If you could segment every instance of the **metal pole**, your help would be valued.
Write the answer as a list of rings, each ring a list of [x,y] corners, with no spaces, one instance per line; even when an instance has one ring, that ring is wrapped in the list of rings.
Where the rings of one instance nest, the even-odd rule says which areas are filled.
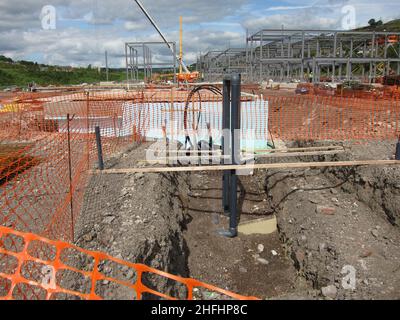
[[[337,34],[335,31],[334,38],[334,43],[333,54],[333,58],[336,58],[337,56]],[[333,61],[332,66],[332,82],[335,82],[336,68],[335,61]]]
[[[233,74],[224,78],[223,87],[223,123],[224,135],[228,128],[230,131],[230,147],[229,151],[231,160],[233,164],[239,164],[240,152],[240,126],[241,82],[241,74]],[[225,212],[230,212],[229,231],[221,231],[220,234],[226,237],[232,238],[237,236],[238,215],[237,200],[237,185],[238,187],[236,170],[225,170],[223,178],[223,204]],[[223,155],[226,155],[226,147],[225,134],[222,139]]]
[[[176,45],[177,44],[173,43],[173,58],[174,56],[173,60],[174,76],[174,84],[177,84],[178,83],[177,74],[177,67],[176,62],[177,62],[175,58],[176,54]]]
[[[90,167],[90,99],[90,93],[88,90],[86,93],[86,127],[87,133],[86,131],[87,147],[87,168],[89,171]]]
[[[230,107],[231,89],[230,84],[231,86],[230,80],[224,78],[223,85],[223,128],[222,126],[223,131],[222,140],[222,154],[226,156],[226,153],[231,154],[230,143],[230,136],[227,142],[225,139],[227,132],[231,129],[230,120]],[[230,212],[229,203],[229,195],[230,175],[230,171],[224,171],[223,176],[223,207],[226,214]]]
[[[304,80],[304,68],[305,50],[305,34],[306,33],[302,32],[302,40],[301,57],[302,61],[301,62],[301,66],[300,73],[301,71],[300,80],[302,83]]]
[[[240,126],[241,82],[241,78],[240,74],[233,74],[231,82],[231,100],[231,142],[232,150],[231,154],[233,165],[239,165],[240,149]],[[230,175],[230,237],[237,237],[238,212],[237,205],[237,177],[236,170],[230,170]]]
[[[249,81],[249,31],[250,30],[246,29],[246,81]]]
[[[101,136],[100,127],[98,126],[95,127],[96,139],[98,154],[98,162],[99,170],[104,170],[103,149],[102,151],[102,147]]]
[[[72,119],[70,118],[70,114],[67,114],[67,130],[68,150],[68,154],[69,174],[69,184],[70,204],[71,224],[71,232],[72,242],[74,242],[74,219],[73,200],[73,193],[72,172],[72,166],[71,147],[70,126],[70,122]]]
[[[260,48],[260,81],[259,79],[260,83],[261,83],[263,79],[263,61],[262,63],[263,55],[263,33],[261,33],[261,37],[260,42],[261,43]]]
[[[126,64],[126,68],[127,84],[127,88],[129,91],[129,68],[128,51],[128,44],[125,44],[125,48]]]
[[[109,75],[108,60],[108,53],[109,52],[105,51],[105,56],[106,72],[106,80],[108,83],[109,79]]]

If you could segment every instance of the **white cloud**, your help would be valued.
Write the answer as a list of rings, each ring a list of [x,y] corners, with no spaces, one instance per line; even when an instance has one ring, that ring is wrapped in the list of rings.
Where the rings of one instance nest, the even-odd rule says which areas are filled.
[[[5,54],[17,59],[24,59],[28,57],[39,57],[39,62],[69,65],[104,65],[104,51],[108,50],[111,67],[122,67],[124,63],[124,43],[130,41],[161,41],[159,36],[143,15],[133,0],[24,0],[20,1],[0,0],[0,54]],[[179,14],[184,17],[184,48],[186,63],[192,63],[200,51],[204,52],[210,49],[224,49],[229,44],[233,47],[245,47],[245,27],[254,32],[261,28],[281,28],[282,24],[287,28],[327,29],[340,27],[341,15],[340,10],[343,5],[354,5],[356,9],[358,25],[365,25],[370,18],[382,19],[399,16],[399,2],[392,0],[381,0],[377,3],[366,0],[286,0],[279,4],[258,6],[250,0],[217,1],[213,0],[142,0],[145,6],[166,34],[169,41],[178,41]],[[49,4],[55,6],[59,17],[58,29],[46,31],[41,29],[40,12],[43,6]],[[168,49],[157,49],[154,56],[162,60]]]

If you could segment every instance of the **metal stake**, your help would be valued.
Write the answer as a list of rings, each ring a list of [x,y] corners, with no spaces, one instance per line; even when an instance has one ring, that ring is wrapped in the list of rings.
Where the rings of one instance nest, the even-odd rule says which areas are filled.
[[[223,124],[224,134],[226,129],[230,129],[230,146],[229,151],[232,164],[236,165],[239,164],[240,150],[240,119],[241,89],[241,74],[233,74],[233,75],[225,77],[223,84]],[[229,225],[229,230],[220,232],[221,235],[227,237],[232,238],[237,236],[238,213],[237,204],[237,177],[236,170],[225,170],[223,178],[223,204],[225,213],[229,213],[230,220]],[[223,136],[222,143],[223,155],[225,155],[227,141],[225,141],[225,136]]]
[[[96,139],[98,154],[98,160],[99,170],[104,170],[104,165],[103,154],[101,138],[100,127],[98,126],[95,127]]]
[[[70,121],[74,120],[70,118],[70,114],[67,114],[67,132],[68,150],[68,154],[69,174],[69,182],[70,204],[71,224],[71,230],[72,242],[74,242],[74,219],[73,200],[73,193],[72,172],[72,166],[71,147],[70,126]]]

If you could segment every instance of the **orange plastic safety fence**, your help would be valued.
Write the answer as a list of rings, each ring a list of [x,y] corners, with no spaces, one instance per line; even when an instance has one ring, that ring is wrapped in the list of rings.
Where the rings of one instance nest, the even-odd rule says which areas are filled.
[[[208,126],[217,131],[222,129],[222,96],[203,91],[193,96],[187,104],[189,92],[169,88],[164,90],[118,91],[81,92],[58,94],[27,94],[14,101],[8,97],[0,110],[0,225],[16,230],[37,234],[52,239],[73,242],[75,224],[80,215],[87,184],[90,178],[90,171],[97,163],[97,152],[95,137],[95,127],[100,126],[105,160],[133,145],[160,138],[178,139],[186,131],[191,134]],[[328,96],[308,96],[290,97],[266,97],[269,107],[261,100],[243,97],[241,118],[243,138],[256,140],[265,144],[272,139],[286,142],[298,140],[333,140],[337,141],[354,140],[393,139],[399,136],[400,101],[396,100],[374,100]]]
[[[274,138],[284,141],[321,140],[334,140],[338,141],[361,140],[395,139],[399,136],[400,112],[400,101],[396,100],[372,100],[343,98],[339,97],[312,96],[278,97],[277,96],[264,98],[269,101],[269,128]]]
[[[187,106],[189,92],[172,89],[135,91],[110,91],[46,94],[27,94],[20,96],[18,102],[4,105],[0,112],[0,224],[14,229],[44,235],[50,238],[69,241],[73,240],[74,223],[79,215],[90,170],[96,164],[97,152],[94,133],[96,125],[101,128],[104,156],[108,158],[134,144],[163,137],[163,133],[158,133],[154,130],[163,131],[172,140],[177,139],[185,129],[191,132],[201,129],[207,130],[207,123],[215,130],[222,130],[222,97],[205,91],[194,95]],[[268,108],[258,100],[246,98],[242,102],[242,133],[244,138],[249,138],[266,143],[272,139],[284,141],[305,140],[328,140],[395,139],[399,134],[400,101],[396,100],[387,101],[313,96],[281,97],[266,97]],[[252,130],[250,135],[246,129]]]
[[[319,96],[333,96],[343,98],[351,98],[367,100],[400,100],[400,88],[396,85],[391,86],[375,87],[368,86],[367,84],[362,85],[357,89],[349,88],[341,86],[336,88],[333,87],[328,84],[322,84],[300,83],[297,88],[300,89],[305,89],[303,94]]]
[[[54,241],[32,234],[18,232],[8,228],[0,227],[0,299],[37,299],[41,300],[60,299],[87,299],[93,300],[121,298],[126,299],[144,299],[149,296],[173,300],[180,298],[156,291],[148,283],[148,275],[163,277],[182,285],[183,299],[193,300],[193,288],[218,293],[228,299],[250,300],[256,300],[256,298],[239,295],[196,280],[176,276],[139,264],[135,264],[111,257],[103,253],[85,250],[64,242]],[[78,261],[85,262],[79,264]]]

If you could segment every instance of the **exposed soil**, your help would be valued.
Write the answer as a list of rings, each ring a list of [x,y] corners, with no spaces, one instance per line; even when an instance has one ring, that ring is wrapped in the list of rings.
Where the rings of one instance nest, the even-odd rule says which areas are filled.
[[[287,257],[285,249],[280,240],[277,232],[270,235],[240,235],[233,239],[222,237],[218,232],[227,228],[229,219],[223,215],[221,193],[222,176],[203,173],[192,175],[190,180],[191,192],[189,196],[189,213],[191,220],[184,235],[190,250],[188,261],[191,276],[202,281],[248,296],[255,296],[263,299],[267,298],[285,296],[293,298],[304,298],[308,296],[310,287],[303,278],[299,278],[293,264]],[[239,198],[241,213],[241,221],[251,220],[259,217],[267,212],[266,195],[263,191],[263,180],[257,177],[242,177]],[[219,298],[215,294],[211,296],[205,295],[200,298]]]
[[[176,176],[168,174],[131,174],[129,175],[98,175],[93,177],[87,189],[80,219],[76,227],[77,244],[88,249],[99,250],[126,261],[143,264],[180,276],[187,277],[187,248],[181,232],[185,219],[180,193],[185,191],[185,175]],[[119,156],[107,162],[107,168],[126,168],[137,166],[138,161],[145,159],[145,151],[149,145],[144,144],[138,147],[123,153]],[[181,286],[165,278],[148,276],[143,282],[160,292],[176,297],[184,298],[186,293]],[[131,291],[125,292],[111,286],[106,282],[102,293],[105,298],[114,299],[132,299]],[[133,279],[136,275],[130,271],[130,278]],[[113,272],[106,269],[105,274]]]
[[[189,202],[192,220],[185,235],[190,250],[189,267],[192,276],[247,295],[254,295],[261,298],[308,299],[334,298],[339,299],[396,299],[400,298],[399,209],[399,169],[383,167],[293,170],[258,172],[252,177],[242,177],[243,186],[248,192],[242,205],[242,220],[253,219],[262,215],[277,214],[279,233],[268,236],[243,236],[233,239],[221,238],[216,231],[228,225],[227,218],[223,217],[221,210],[220,177],[205,175],[193,176],[191,180],[192,194]],[[392,159],[396,141],[381,141],[376,143],[362,144],[343,143],[348,152],[332,157],[303,157],[296,160],[303,161],[381,159]],[[264,252],[258,255],[270,263],[265,266],[257,262],[257,248],[260,243],[264,246]],[[303,147],[320,145],[320,143],[292,144],[292,147]],[[248,212],[254,204],[259,208],[256,212]],[[348,277],[353,270],[355,277],[354,283]],[[279,256],[272,256],[271,250],[277,251]],[[326,140],[325,145],[338,144]],[[264,186],[259,182],[264,179]]]
[[[257,171],[254,176],[241,177],[239,194],[242,222],[274,214],[277,218],[279,230],[275,234],[246,236],[241,234],[235,239],[224,238],[217,232],[229,225],[222,211],[221,191],[222,175],[206,173],[166,175],[159,174],[103,175],[93,177],[86,194],[80,222],[77,227],[78,245],[91,249],[104,251],[114,256],[136,263],[143,263],[170,273],[193,278],[248,296],[254,296],[264,299],[400,299],[400,258],[399,207],[400,189],[398,168],[349,168],[267,171]],[[297,161],[367,159],[391,159],[395,149],[395,141],[365,144],[344,143],[349,152],[334,156],[298,158]],[[126,152],[108,162],[108,167],[123,168],[137,166],[138,160],[143,160],[147,144]],[[182,299],[186,292],[176,283],[159,278],[148,278],[146,284]],[[112,288],[106,283],[102,293],[112,298],[131,298],[130,293]],[[221,299],[226,298],[214,293],[196,291],[196,299]],[[353,270],[355,271],[355,283],[345,277]],[[319,143],[291,145],[296,146],[319,145]]]
[[[400,235],[398,225],[398,200],[399,194],[398,176],[400,172],[398,168],[381,168],[347,168],[281,172],[270,172],[267,177],[266,184],[271,206],[277,213],[279,227],[282,240],[286,243],[296,267],[302,276],[313,283],[314,288],[319,289],[334,286],[333,292],[328,297],[342,299],[398,299],[400,295]],[[346,145],[352,149],[349,153],[336,156],[336,160],[355,159],[391,159],[395,149],[395,142],[381,142],[362,145]],[[355,271],[355,283],[346,278],[350,270]],[[343,284],[343,279],[349,282]]]

